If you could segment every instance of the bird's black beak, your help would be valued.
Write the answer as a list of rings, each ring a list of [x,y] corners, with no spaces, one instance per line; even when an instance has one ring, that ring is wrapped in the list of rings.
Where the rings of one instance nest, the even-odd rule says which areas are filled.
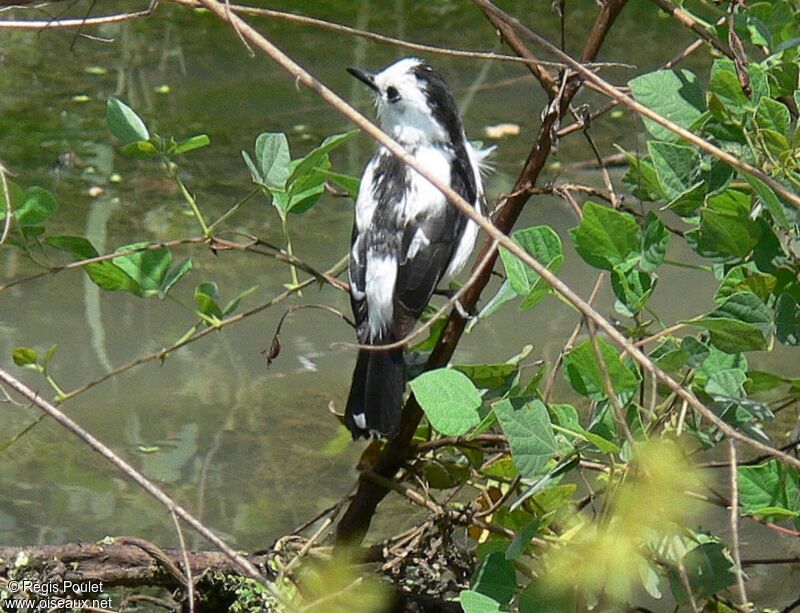
[[[348,67],[346,70],[353,76],[365,84],[370,88],[376,92],[379,91],[378,87],[375,82],[374,78],[374,74],[352,67]]]

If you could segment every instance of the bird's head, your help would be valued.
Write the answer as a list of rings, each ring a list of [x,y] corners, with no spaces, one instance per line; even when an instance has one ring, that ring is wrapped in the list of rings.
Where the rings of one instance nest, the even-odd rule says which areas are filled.
[[[368,86],[375,94],[377,110],[382,128],[399,141],[408,144],[442,143],[449,144],[464,140],[464,131],[455,101],[444,79],[424,61],[416,58],[404,58],[378,72],[369,72],[354,68],[347,68],[348,72]]]

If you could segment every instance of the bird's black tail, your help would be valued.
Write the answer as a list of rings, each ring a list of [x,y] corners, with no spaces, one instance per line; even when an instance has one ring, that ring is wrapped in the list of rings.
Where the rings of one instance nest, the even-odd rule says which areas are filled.
[[[402,401],[405,384],[404,348],[373,351],[363,349],[359,351],[345,411],[345,423],[355,439],[360,437],[379,436],[393,437],[398,433],[401,419]]]

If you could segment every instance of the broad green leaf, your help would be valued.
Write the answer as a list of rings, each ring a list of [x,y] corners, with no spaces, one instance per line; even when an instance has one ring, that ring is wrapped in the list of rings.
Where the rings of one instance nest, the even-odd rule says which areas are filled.
[[[740,466],[737,471],[738,475],[741,510],[743,514],[763,516],[781,515],[780,509],[786,511],[783,515],[800,513],[800,473],[795,469],[773,459],[765,463],[754,466]]]
[[[597,268],[611,270],[615,268],[629,269],[641,258],[642,236],[641,229],[633,216],[587,200],[583,207],[583,218],[579,226],[569,230],[577,251],[586,262]]]
[[[257,175],[262,183],[269,189],[280,191],[284,190],[290,173],[290,153],[287,139],[284,133],[269,133],[265,132],[258,136],[255,143],[255,166],[257,170]]]
[[[107,102],[107,122],[111,133],[126,145],[138,141],[148,141],[150,137],[149,133],[142,119],[128,106],[115,97],[110,97]]]
[[[253,293],[258,287],[257,285],[251,287],[247,289],[242,292],[228,303],[222,310],[222,316],[225,317],[229,316],[232,313],[238,308],[242,300],[247,296]]]
[[[763,301],[767,301],[775,288],[777,284],[777,279],[773,275],[750,270],[748,266],[740,265],[729,270],[716,293],[715,292],[714,300],[719,303],[723,302],[733,294],[739,292],[752,292]]]
[[[516,601],[519,608],[519,613],[573,613],[577,610],[576,603],[577,590],[553,590],[546,581],[532,580],[519,594]]]
[[[206,146],[210,144],[210,138],[205,134],[201,134],[183,140],[177,143],[174,148],[169,153],[170,156],[177,156]]]
[[[772,189],[760,180],[749,174],[739,172],[740,176],[746,180],[752,187],[759,200],[772,216],[775,221],[782,228],[787,229],[791,226],[784,205]]]
[[[113,264],[122,270],[132,279],[136,282],[141,289],[141,295],[145,296],[159,293],[162,284],[171,264],[171,251],[167,248],[159,248],[155,249],[146,249],[112,259]],[[132,249],[146,247],[149,243],[136,243],[131,245],[123,246],[114,251],[118,253],[123,253]]]
[[[755,326],[737,320],[726,318],[715,318],[708,317],[686,322],[704,328],[710,332],[712,344],[721,350],[728,353],[734,353],[757,350],[766,348],[767,344],[763,334],[760,329]]]
[[[436,489],[450,489],[464,483],[470,477],[471,473],[469,466],[450,461],[439,459],[431,461],[424,461],[422,465],[422,471],[429,487]]]
[[[289,188],[292,184],[300,178],[313,172],[319,168],[327,165],[323,164],[328,160],[329,153],[339,146],[359,133],[359,130],[352,130],[344,133],[332,135],[326,138],[321,144],[299,160],[299,162],[292,171],[286,183]]]
[[[48,348],[42,361],[42,366],[46,368],[52,360],[56,352],[58,345],[54,343]]]
[[[321,172],[313,171],[306,175],[300,176],[291,187],[288,200],[285,205],[288,212],[295,214],[302,214],[311,208],[319,201],[325,190],[326,175]],[[285,194],[275,194],[281,197]]]
[[[777,374],[765,371],[751,370],[747,375],[747,379],[745,387],[748,394],[754,394],[771,390],[786,384],[792,383],[792,380]]]
[[[647,145],[660,186],[667,199],[672,200],[685,192],[696,184],[700,168],[700,155],[697,149],[686,145],[656,141],[649,141]]]
[[[705,95],[696,75],[688,70],[660,70],[636,77],[629,82],[633,94],[637,101],[684,128],[689,128],[699,120],[705,110]],[[680,138],[665,128],[645,118],[645,125],[648,131],[659,140],[676,141]]]
[[[771,335],[773,328],[772,316],[769,309],[754,293],[747,291],[733,293],[713,311],[707,316],[735,319],[755,326],[760,329],[765,336]]]
[[[744,396],[743,384],[746,380],[747,376],[745,372],[739,369],[726,369],[712,373],[708,378],[704,390],[709,396],[723,396],[731,398],[740,398]]]
[[[664,260],[671,236],[670,232],[655,213],[651,211],[646,215],[643,237],[643,243],[642,258],[639,263],[640,269],[647,272],[652,271],[659,267]]]
[[[27,190],[21,204],[17,204],[15,211],[15,215],[18,223],[22,226],[36,226],[41,224],[51,216],[58,208],[58,204],[52,194],[45,189],[34,185]]]
[[[478,315],[476,321],[484,320],[499,310],[502,305],[515,299],[518,295],[507,278],[502,284],[500,288],[494,296],[487,302]],[[472,328],[468,323],[468,331]]]
[[[511,238],[537,260],[553,272],[558,272],[563,262],[563,247],[559,236],[553,229],[547,226],[536,226],[514,232]],[[533,291],[542,287],[549,290],[549,286],[544,283],[538,274],[529,268],[510,252],[501,247],[500,253],[510,285],[519,296],[527,296]]]
[[[351,199],[356,200],[359,190],[360,184],[360,180],[358,177],[326,170],[321,172],[327,177],[329,181],[345,190]]]
[[[661,200],[665,198],[663,193],[651,159],[647,156],[641,159],[634,155],[618,147],[628,160],[628,170],[622,179],[623,183],[631,192],[635,197],[650,201],[654,201]]]
[[[733,117],[741,117],[746,111],[754,109],[763,97],[769,95],[769,88],[765,71],[758,64],[752,63],[748,66],[747,71],[750,77],[751,96],[749,98],[743,91],[732,60],[725,58],[716,60],[712,67],[709,83],[709,89],[712,94]]]
[[[756,111],[755,118],[756,125],[760,128],[774,130],[780,134],[787,135],[789,134],[791,123],[791,116],[787,107],[783,104],[770,98],[763,98],[759,103]]]
[[[558,450],[547,409],[539,399],[514,398],[501,400],[493,404],[493,409],[509,442],[512,458],[522,478],[533,479],[542,469]]]
[[[777,300],[775,307],[775,316],[776,336],[781,343],[791,346],[796,346],[800,345],[800,306],[795,298],[788,293],[782,293]]]
[[[510,601],[516,589],[516,572],[512,562],[507,560],[503,551],[495,551],[486,556],[482,561],[471,581],[470,589],[484,595],[504,605]]]
[[[454,369],[466,375],[474,384],[478,389],[490,389],[500,387],[506,385],[513,379],[517,372],[518,368],[518,364],[508,363],[497,363],[491,364],[454,365]]]
[[[138,283],[110,260],[106,260],[85,265],[83,269],[92,281],[101,288],[108,291],[129,291],[138,295],[142,295],[142,290]],[[53,236],[46,239],[47,243],[55,248],[72,254],[78,261],[93,258],[99,255],[93,245],[86,238],[74,236]]]
[[[219,319],[222,317],[222,311],[218,305],[219,293],[217,284],[213,282],[204,282],[197,286],[194,297],[198,312],[208,317]]]
[[[678,215],[684,217],[693,217],[696,213],[697,209],[702,206],[708,193],[707,186],[702,182],[698,182],[668,202],[665,208],[672,210]]]
[[[38,354],[36,350],[32,348],[23,346],[12,347],[12,358],[15,364],[22,367],[36,365],[38,360]]]
[[[587,339],[568,352],[564,358],[564,369],[571,386],[580,394],[598,400],[606,397],[605,386],[603,380],[603,374],[596,358],[591,339]],[[598,337],[597,341],[614,390],[618,394],[635,391],[638,387],[640,378],[638,372],[632,370],[621,361],[618,353],[615,348],[602,338]]]
[[[459,595],[459,603],[465,613],[499,613],[501,610],[500,603],[485,595],[472,590],[462,590]]]
[[[717,542],[706,542],[689,551],[683,558],[683,565],[691,587],[696,598],[705,598],[733,584],[736,580],[731,559],[726,555],[724,546]],[[673,594],[680,603],[688,600],[682,581],[676,571],[670,571],[670,581]]]
[[[621,272],[615,269],[611,274],[612,289],[620,304],[618,310],[624,315],[631,317],[642,310],[654,291],[657,279],[652,279],[648,273],[633,269],[626,272]]]
[[[526,551],[529,544],[538,531],[541,521],[537,518],[528,523],[516,533],[505,553],[506,560],[515,560],[522,556]]]
[[[721,254],[742,258],[749,254],[757,244],[761,234],[760,226],[750,218],[750,199],[747,194],[729,189],[721,194],[708,198],[704,207],[701,212],[700,241],[705,247]]]
[[[191,258],[187,258],[167,273],[163,280],[159,289],[159,298],[164,299],[172,287],[184,276],[190,271],[193,265]]]
[[[482,403],[481,397],[473,383],[462,373],[452,369],[443,368],[426,372],[413,380],[410,385],[417,401],[434,429],[447,436],[461,436],[480,422],[478,411]]]

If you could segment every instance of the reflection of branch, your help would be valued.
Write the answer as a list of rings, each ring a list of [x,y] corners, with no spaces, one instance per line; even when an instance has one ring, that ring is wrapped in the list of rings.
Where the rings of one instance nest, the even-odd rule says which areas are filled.
[[[168,495],[140,472],[52,404],[40,396],[4,370],[0,368],[0,380],[21,395],[37,406],[54,420],[78,437],[112,464],[170,511],[179,517],[225,554],[244,574],[265,587],[279,602],[283,602],[283,597],[273,584],[268,581],[251,562],[238,553],[182,507],[174,502]]]
[[[741,610],[746,612],[750,610],[744,582],[744,574],[742,568],[739,533],[739,506],[738,473],[736,443],[733,439],[728,439],[728,446],[730,467],[729,468],[729,483],[731,495],[729,515],[729,525],[731,533],[731,548],[734,564],[734,570],[740,602]]]

